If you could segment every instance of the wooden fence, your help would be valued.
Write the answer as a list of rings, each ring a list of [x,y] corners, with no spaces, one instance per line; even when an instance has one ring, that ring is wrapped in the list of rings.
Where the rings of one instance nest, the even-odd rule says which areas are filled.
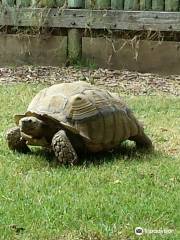
[[[82,42],[81,29],[106,30],[117,31],[124,30],[153,31],[180,32],[180,0],[1,0],[0,5],[0,26],[33,27],[62,28],[67,29],[68,45],[68,56],[73,61],[77,59],[81,56],[81,48]]]

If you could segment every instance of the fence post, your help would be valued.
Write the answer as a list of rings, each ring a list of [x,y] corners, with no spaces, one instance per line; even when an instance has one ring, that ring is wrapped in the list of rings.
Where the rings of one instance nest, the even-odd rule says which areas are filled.
[[[165,11],[178,11],[179,10],[179,6],[180,6],[179,0],[165,0]]]
[[[140,0],[140,10],[151,10],[152,8],[152,0]]]
[[[78,29],[76,29],[76,24],[74,21],[71,25],[75,27],[68,30],[68,58],[70,62],[70,63],[74,63],[78,61],[81,58],[82,54],[82,42],[81,31]],[[82,0],[68,0],[68,7],[70,8],[74,8],[74,9],[78,8],[82,8],[84,5],[84,1]]]
[[[139,4],[139,0],[125,0],[124,5],[124,10],[139,10],[139,6],[140,8]]]
[[[165,3],[164,0],[152,0],[152,10],[157,11],[164,11],[164,7]]]
[[[116,9],[123,10],[124,6],[124,0],[111,0],[111,7],[112,9]]]

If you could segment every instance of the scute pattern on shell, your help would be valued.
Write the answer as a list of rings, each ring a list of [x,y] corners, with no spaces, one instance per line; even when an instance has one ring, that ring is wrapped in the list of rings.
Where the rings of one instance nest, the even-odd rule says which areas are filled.
[[[111,112],[109,110],[112,104],[119,101],[118,97],[116,100],[115,95],[111,95],[108,91],[102,90],[90,84],[85,82],[79,81],[80,82],[58,84],[42,90],[37,94],[31,102],[26,112],[36,113],[41,115],[46,114],[59,121],[66,122],[66,118],[74,120],[83,120],[90,117],[98,115],[100,109],[105,111],[107,108],[107,112]],[[126,106],[125,104],[121,104],[121,108]],[[119,102],[118,105],[119,108]]]
[[[85,82],[79,82],[58,84],[42,90],[36,95],[30,104],[25,115],[39,115],[48,117],[55,120],[71,131],[82,136],[87,147],[91,151],[95,152],[103,150],[107,150],[112,148],[119,144],[119,142],[127,139],[132,136],[136,135],[142,131],[142,128],[130,110],[120,97],[115,94],[97,87]]]

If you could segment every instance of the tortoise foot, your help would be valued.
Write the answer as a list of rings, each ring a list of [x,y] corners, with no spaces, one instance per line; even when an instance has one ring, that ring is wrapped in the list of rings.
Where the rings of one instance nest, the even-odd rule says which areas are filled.
[[[67,164],[74,165],[77,161],[78,160],[77,155],[71,143],[66,135],[65,131],[61,130],[54,135],[54,136],[52,140],[52,147],[56,157],[59,163],[63,164]]]
[[[12,151],[17,151],[22,153],[26,153],[30,152],[30,150],[26,144],[26,141],[21,138],[20,130],[19,127],[14,127],[10,129],[6,132],[6,140],[8,144],[9,149],[14,150]]]

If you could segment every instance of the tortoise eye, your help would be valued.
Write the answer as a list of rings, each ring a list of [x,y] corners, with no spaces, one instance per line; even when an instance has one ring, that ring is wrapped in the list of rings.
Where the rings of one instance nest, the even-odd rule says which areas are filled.
[[[30,123],[32,123],[32,120],[30,119],[27,121]]]

